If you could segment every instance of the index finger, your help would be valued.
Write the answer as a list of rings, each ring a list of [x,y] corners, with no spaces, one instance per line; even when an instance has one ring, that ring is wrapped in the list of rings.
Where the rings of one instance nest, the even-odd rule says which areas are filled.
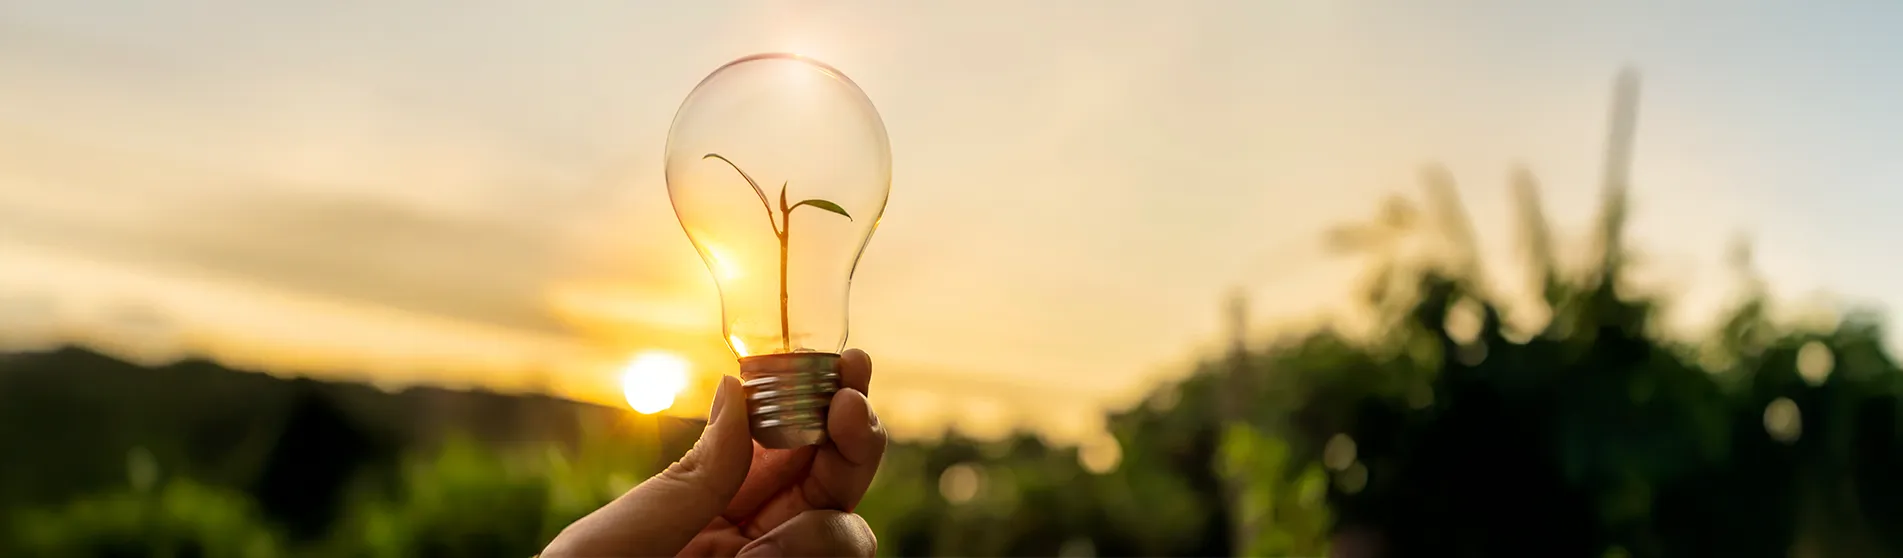
[[[841,388],[850,388],[868,396],[872,369],[869,355],[861,349],[847,349],[841,354],[840,365]]]

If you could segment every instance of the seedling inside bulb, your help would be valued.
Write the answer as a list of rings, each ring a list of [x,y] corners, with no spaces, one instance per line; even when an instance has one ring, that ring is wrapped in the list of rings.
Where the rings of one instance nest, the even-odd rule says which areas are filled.
[[[779,303],[782,345],[782,352],[791,352],[790,333],[788,282],[788,262],[790,227],[790,218],[793,210],[803,206],[810,206],[841,215],[850,221],[852,217],[846,210],[834,202],[822,199],[808,199],[788,206],[786,192],[790,182],[783,182],[779,195],[779,217],[776,221],[773,207],[763,190],[752,177],[732,161],[716,153],[708,153],[702,159],[718,159],[733,168],[753,190],[767,212],[770,225],[779,241]]]

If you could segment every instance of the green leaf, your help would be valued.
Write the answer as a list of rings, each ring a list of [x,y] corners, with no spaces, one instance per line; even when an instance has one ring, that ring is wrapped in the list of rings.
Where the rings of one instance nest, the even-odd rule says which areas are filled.
[[[793,209],[804,205],[808,205],[831,212],[844,216],[851,220],[852,218],[848,212],[836,203],[821,199],[808,199],[792,205]]]

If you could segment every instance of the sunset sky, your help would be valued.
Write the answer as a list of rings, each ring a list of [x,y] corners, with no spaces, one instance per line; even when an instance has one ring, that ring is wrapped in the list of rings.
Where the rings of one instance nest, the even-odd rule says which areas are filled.
[[[1884,57],[1903,51],[1903,6],[1685,2],[1665,8],[1642,2],[1048,2],[575,2],[549,6],[518,2],[118,2],[110,9],[58,1],[0,3],[0,313],[5,337],[164,338],[248,366],[318,373],[364,371],[366,380],[537,387],[614,403],[620,364],[644,349],[682,353],[694,364],[694,388],[674,411],[699,415],[714,374],[730,371],[713,286],[669,208],[660,165],[669,122],[686,92],[722,62],[760,51],[795,51],[833,64],[857,81],[880,109],[891,139],[894,171],[890,202],[853,283],[851,344],[874,355],[876,405],[909,433],[931,432],[954,417],[978,435],[1023,423],[1064,438],[1096,429],[1100,407],[1121,405],[1217,341],[1224,293],[1246,285],[1260,333],[1340,309],[1356,267],[1319,252],[1323,229],[1372,214],[1387,193],[1419,194],[1419,166],[1438,161],[1452,170],[1493,262],[1515,263],[1506,172],[1523,161],[1542,179],[1548,213],[1579,243],[1595,209],[1612,75],[1628,63],[1643,74],[1631,237],[1683,301],[1688,322],[1724,301],[1723,249],[1734,233],[1749,233],[1776,292],[1795,297],[1825,290],[1857,303],[1903,305],[1897,208],[1902,208],[1903,67]]]

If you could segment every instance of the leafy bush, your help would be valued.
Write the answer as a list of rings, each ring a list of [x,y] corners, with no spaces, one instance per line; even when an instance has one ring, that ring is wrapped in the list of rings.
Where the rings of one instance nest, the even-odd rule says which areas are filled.
[[[1223,475],[1240,480],[1237,508],[1242,535],[1240,553],[1249,556],[1323,556],[1329,554],[1333,517],[1326,500],[1331,478],[1321,466],[1314,464],[1302,466],[1292,459],[1288,445],[1283,439],[1267,436],[1245,423],[1229,427],[1218,457]]]
[[[411,457],[400,470],[392,498],[367,488],[359,492],[346,523],[330,543],[326,553],[337,556],[401,557],[466,556],[522,556],[535,554],[566,525],[615,498],[651,473],[655,448],[592,436],[574,456],[553,445],[509,451],[487,447],[462,437],[451,438],[434,455]]]
[[[209,487],[184,480],[172,480],[150,491],[140,490],[83,498],[54,509],[22,512],[14,516],[11,541],[17,556],[150,556],[172,558],[272,558],[286,555],[277,532],[253,519],[259,516],[250,500],[241,493]]]

